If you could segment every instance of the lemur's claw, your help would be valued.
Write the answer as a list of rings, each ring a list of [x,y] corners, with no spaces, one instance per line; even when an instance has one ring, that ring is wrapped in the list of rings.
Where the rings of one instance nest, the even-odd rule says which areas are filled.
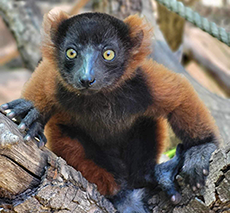
[[[23,99],[18,99],[11,102],[1,105],[1,109],[4,111],[5,110],[11,110],[8,114],[7,112],[7,117],[11,118],[11,119],[15,117],[20,117],[21,121],[19,125],[18,124],[18,129],[22,132],[28,131],[25,137],[24,138],[25,141],[29,141],[33,138],[37,137],[40,141],[39,140],[38,145],[39,147],[43,147],[46,143],[47,141],[43,133],[44,129],[43,121],[41,115],[38,110],[34,107],[33,103],[27,100]]]

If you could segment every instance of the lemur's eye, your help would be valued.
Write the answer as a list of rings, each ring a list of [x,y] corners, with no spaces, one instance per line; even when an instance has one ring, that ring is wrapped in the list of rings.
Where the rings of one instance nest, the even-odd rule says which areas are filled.
[[[115,57],[115,52],[112,50],[106,50],[105,52],[104,50],[103,56],[105,60],[110,61],[114,59]]]
[[[77,51],[71,48],[69,49],[67,49],[66,54],[66,55],[69,59],[73,59],[77,57]]]

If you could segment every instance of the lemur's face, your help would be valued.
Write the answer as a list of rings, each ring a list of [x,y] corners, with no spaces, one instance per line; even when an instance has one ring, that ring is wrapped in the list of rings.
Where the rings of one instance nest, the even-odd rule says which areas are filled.
[[[64,21],[59,26],[57,35],[53,35],[54,44],[58,47],[56,51],[59,70],[64,80],[74,88],[85,94],[91,94],[100,90],[112,87],[120,78],[123,74],[126,67],[132,45],[129,36],[129,28],[125,23],[115,18],[108,15],[87,13],[87,14],[78,15]]]

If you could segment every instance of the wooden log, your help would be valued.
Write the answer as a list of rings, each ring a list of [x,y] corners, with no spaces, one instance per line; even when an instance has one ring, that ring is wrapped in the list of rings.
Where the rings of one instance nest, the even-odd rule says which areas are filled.
[[[22,193],[28,189],[32,189],[38,185],[42,176],[44,175],[45,169],[47,165],[48,154],[49,152],[46,148],[44,151],[37,149],[36,143],[32,142],[26,143],[23,142],[23,137],[17,128],[17,125],[13,123],[2,114],[0,114],[0,130],[1,134],[0,159],[1,157],[0,164],[1,171],[0,174],[0,182],[1,194],[4,194],[5,190],[7,193],[6,197],[10,199],[15,197],[17,195]],[[15,140],[11,137],[16,137],[16,140]]]
[[[217,212],[217,210],[224,212],[226,209],[226,212],[230,211],[229,201],[230,197],[229,189],[230,183],[229,177],[230,169],[229,171],[230,161],[230,147],[229,145],[221,150],[217,150],[214,152],[210,161],[210,174],[207,179],[205,189],[201,190],[194,194],[192,190],[184,184],[183,178],[179,174],[177,178],[179,184],[181,188],[182,196],[182,200],[180,204],[176,206],[174,206],[168,201],[160,194],[153,198],[150,202],[154,205],[153,212],[162,212],[163,209],[165,212],[182,213],[204,213]]]
[[[113,205],[97,192],[95,185],[89,183],[82,177],[81,173],[68,166],[65,161],[54,154],[45,147],[41,149],[38,148],[35,140],[25,143],[23,140],[23,135],[19,131],[16,124],[4,115],[0,113],[0,197],[0,207],[2,208],[2,212],[10,210],[13,212],[37,212],[55,212],[54,210],[61,212],[80,212],[78,213],[95,212],[115,212]]]
[[[10,120],[4,115],[0,113],[0,195],[0,206],[1,212],[18,212],[22,213],[31,212],[61,212],[65,213],[70,212],[87,213],[96,212],[98,213],[103,212],[112,213],[116,211],[110,202],[106,198],[99,194],[95,185],[88,183],[86,179],[77,171],[70,166],[68,166],[64,160],[54,154],[46,148],[38,149],[36,141],[32,141],[25,143],[23,140],[23,135],[17,130],[17,125]],[[178,176],[177,179],[181,189],[183,199],[179,205],[173,206],[168,198],[161,192],[148,201],[153,212],[162,212],[187,213],[185,212],[198,213],[211,212],[219,209],[223,210],[226,209],[230,210],[229,201],[230,203],[230,195],[229,191],[230,183],[230,143],[221,149],[214,152],[210,162],[210,174],[207,180],[205,189],[194,194],[191,189],[184,184],[183,177]]]

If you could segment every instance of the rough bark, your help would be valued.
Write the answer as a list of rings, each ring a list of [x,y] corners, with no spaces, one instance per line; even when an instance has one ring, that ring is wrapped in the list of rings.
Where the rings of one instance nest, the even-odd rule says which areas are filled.
[[[149,201],[153,208],[153,213],[157,212],[188,213],[203,213],[226,212],[226,213],[230,211],[230,190],[229,192],[230,184],[230,144],[222,149],[214,152],[210,161],[210,174],[207,179],[205,188],[194,194],[192,190],[189,187],[185,186],[183,178],[179,175],[177,176],[178,184],[180,185],[182,194],[182,201],[178,206],[174,206],[166,199],[162,193],[161,193],[154,197]]]
[[[28,212],[59,212],[98,213],[102,212],[113,213],[115,210],[110,202],[104,197],[99,194],[95,185],[88,183],[81,173],[68,166],[64,160],[54,154],[46,148],[40,149],[36,146],[36,140],[25,143],[23,140],[23,136],[19,131],[15,123],[2,114],[0,114],[0,204],[1,212],[16,212],[21,213]],[[220,210],[221,212],[230,211],[230,144],[219,150],[215,151],[210,162],[210,174],[208,177],[205,190],[201,190],[199,193],[195,194],[184,184],[182,177],[178,176],[177,180],[180,185],[183,199],[178,206],[173,206],[163,192],[161,192],[148,201],[153,212],[180,213],[192,212],[196,213],[213,212]]]
[[[58,157],[46,148],[40,149],[38,148],[35,140],[25,143],[23,140],[23,136],[17,128],[17,125],[10,120],[4,115],[0,113],[0,202],[1,212],[16,212],[20,213],[27,212],[68,212],[89,213],[93,212],[97,213],[104,212],[115,212],[115,211],[111,203],[98,193],[95,185],[88,183],[87,180],[82,177],[81,173],[68,166],[64,160]]]
[[[13,35],[17,43],[18,49],[26,67],[33,71],[41,57],[40,51],[40,41],[41,37],[39,32],[41,24],[38,14],[39,12],[37,8],[35,10],[35,4],[32,4],[31,1],[26,1],[4,0],[0,0],[0,14],[3,18],[6,24],[9,28]],[[33,5],[33,7],[30,6]]]

